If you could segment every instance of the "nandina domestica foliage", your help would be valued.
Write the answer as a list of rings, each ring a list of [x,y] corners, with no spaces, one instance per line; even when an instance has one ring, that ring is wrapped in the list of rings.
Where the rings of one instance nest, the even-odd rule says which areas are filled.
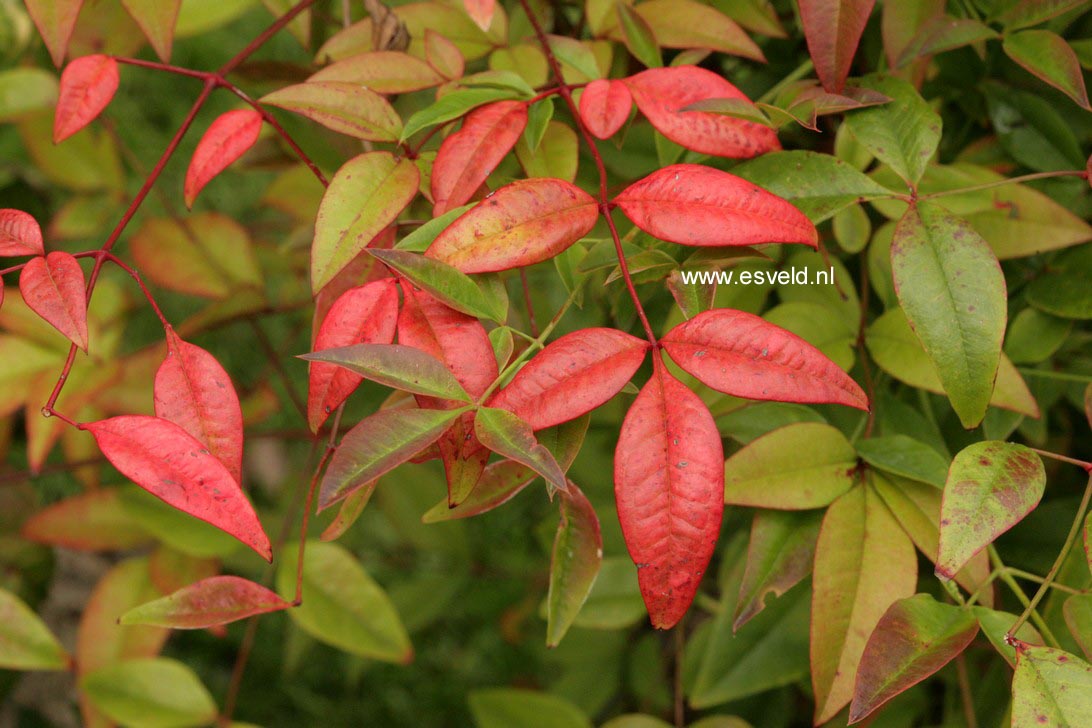
[[[895,720],[927,725],[1092,725],[1092,454],[1092,348],[1080,323],[1090,319],[1092,118],[1083,71],[1092,65],[1092,10],[1086,2],[717,0],[138,1],[0,1],[0,170],[0,451],[0,669],[67,672],[71,698],[43,705],[28,674],[0,716],[92,725],[231,725],[236,715],[268,725],[658,726],[773,726]],[[66,629],[56,600],[81,607]]]

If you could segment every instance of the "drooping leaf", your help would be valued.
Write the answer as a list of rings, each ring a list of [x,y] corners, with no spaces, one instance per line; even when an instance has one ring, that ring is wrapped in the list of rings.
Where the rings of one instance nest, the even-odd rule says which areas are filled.
[[[393,388],[417,394],[469,402],[470,398],[451,372],[443,363],[428,353],[413,347],[397,344],[364,344],[321,350],[300,357],[312,361],[326,362],[357,373],[366,378]]]
[[[500,162],[514,146],[527,124],[527,103],[520,101],[499,101],[476,109],[467,116],[461,129],[444,140],[434,161],[431,179],[431,192],[435,205],[433,212],[436,216],[468,202]]]
[[[490,464],[486,467],[471,493],[453,508],[446,499],[427,511],[422,517],[423,523],[434,523],[475,516],[489,511],[509,501],[538,476],[533,470],[512,460],[504,460]]]
[[[822,724],[840,711],[852,699],[855,677],[869,636],[892,603],[914,593],[917,580],[917,559],[913,546],[876,494],[867,488],[859,487],[848,492],[832,504],[825,515],[817,544],[813,580],[812,623],[823,627],[811,632],[812,683],[816,699],[815,725]]]
[[[694,0],[649,0],[635,6],[634,10],[651,28],[656,41],[660,46],[668,48],[702,48],[742,57],[761,62],[766,60],[761,50],[739,26],[729,17],[715,8]]]
[[[49,629],[41,620],[21,599],[11,592],[0,589],[0,667],[10,670],[64,670],[70,666],[70,658]]]
[[[1005,36],[1003,43],[1004,52],[1014,61],[1026,70],[1052,86],[1062,91],[1084,109],[1092,111],[1079,60],[1075,52],[1062,37],[1048,30],[1023,30]]]
[[[470,692],[468,700],[477,728],[592,728],[591,720],[575,705],[561,697],[547,693],[515,688],[492,688]]]
[[[187,208],[191,208],[197,196],[206,184],[240,157],[257,142],[263,120],[260,113],[252,109],[240,109],[226,112],[213,121],[197,145],[186,174],[184,186],[184,197]]]
[[[719,535],[724,497],[723,450],[719,433],[703,401],[669,373],[662,361],[655,361],[654,373],[638,395],[624,419],[615,452],[614,479],[619,518],[629,553],[637,566],[641,591],[654,627],[667,630],[682,618],[694,597]]]
[[[328,283],[407,207],[416,195],[419,183],[419,171],[410,159],[397,159],[390,152],[368,152],[352,159],[338,170],[323,198],[315,225],[315,238],[312,248],[311,271],[312,290],[318,292]]]
[[[217,708],[210,694],[194,672],[181,662],[165,658],[144,658],[128,660],[101,667],[82,676],[78,685],[94,706],[110,719],[124,725],[139,725],[151,728],[173,728],[211,723],[217,716]]]
[[[582,91],[579,102],[580,117],[589,132],[599,139],[606,139],[614,135],[628,120],[633,103],[632,95],[624,82],[618,80],[596,79],[587,85]]]
[[[707,112],[685,112],[680,110],[698,101],[716,98],[747,98],[736,87],[716,73],[694,66],[679,66],[659,69],[650,69],[625,79],[638,109],[648,118],[653,127],[668,139],[689,149],[711,155],[738,158],[748,158],[781,148],[775,132],[766,126]]]
[[[760,510],[754,515],[745,566],[733,615],[733,630],[737,631],[767,607],[767,600],[779,598],[810,574],[822,517],[822,511],[788,511]]]
[[[396,611],[387,594],[348,551],[339,545],[310,540],[306,545],[303,570],[303,602],[299,607],[289,611],[289,615],[305,632],[322,641],[348,653],[387,662],[407,663],[413,659],[413,648]],[[296,560],[289,559],[281,562],[277,572],[277,590],[285,598],[291,598],[296,590]],[[294,553],[298,544],[288,544],[285,551]]]
[[[483,407],[477,410],[474,422],[474,431],[478,439],[484,446],[506,458],[520,463],[530,468],[542,476],[553,489],[563,491],[568,489],[564,473],[549,450],[539,443],[534,436],[530,425],[509,411],[490,407]]]
[[[393,279],[382,279],[350,290],[340,296],[330,308],[315,337],[314,349],[321,350],[365,343],[390,343],[394,338],[398,314],[398,289]],[[308,422],[315,433],[329,415],[356,389],[362,378],[352,373],[326,363],[312,362],[310,366],[308,404]]]
[[[44,255],[43,239],[41,229],[34,217],[21,210],[8,208],[0,210],[0,256]]]
[[[60,67],[66,55],[69,42],[84,0],[25,0],[26,7],[48,50],[55,66]]]
[[[783,510],[801,510],[822,507],[834,501],[852,488],[856,480],[857,456],[852,446],[841,432],[828,424],[815,422],[799,422],[779,428],[753,440],[724,463],[725,483],[725,502],[729,504]],[[787,463],[785,453],[792,453],[792,458]]]
[[[1018,642],[1016,668],[1012,686],[1012,723],[1014,727],[1047,725],[1071,728],[1092,724],[1092,665],[1065,651]]]
[[[471,278],[457,269],[440,261],[402,250],[372,250],[371,254],[400,273],[411,282],[444,304],[462,313],[478,318],[486,318],[500,322],[507,318],[507,299],[492,295],[493,291],[480,286]]]
[[[89,55],[75,59],[67,65],[61,77],[53,130],[53,143],[59,143],[82,129],[105,109],[116,93],[119,83],[119,74],[116,61],[111,56],[99,55]]]
[[[1038,455],[1022,445],[995,441],[974,443],[959,452],[952,462],[945,487],[941,511],[939,552],[935,573],[942,578],[949,579],[975,554],[991,543],[1035,508],[1043,495],[1046,479],[1044,467]]]
[[[343,500],[337,514],[320,536],[320,540],[325,542],[334,541],[341,537],[357,520],[363,512],[373,494],[378,481],[373,481],[373,485],[361,488],[355,491]]]
[[[177,19],[182,0],[122,0],[122,4],[141,29],[150,42],[158,57],[167,63],[170,59]]]
[[[712,388],[737,396],[755,399],[798,402],[836,403],[867,410],[869,405],[863,390],[840,368],[813,346],[795,335],[752,314],[730,309],[714,309],[699,314],[675,327],[662,338],[663,347],[678,365]]]
[[[298,113],[334,131],[366,141],[381,142],[398,142],[402,129],[401,118],[385,98],[376,92],[357,84],[337,81],[309,81],[304,83],[281,88],[259,99],[263,103]]]
[[[166,503],[222,530],[249,546],[268,561],[272,558],[270,543],[252,506],[231,472],[201,443],[179,426],[167,420],[145,416],[121,416],[81,425],[92,434],[106,458],[128,478]]]
[[[499,189],[454,222],[437,237],[426,254],[467,273],[493,272],[529,265],[554,257],[590,231],[598,217],[598,205],[592,197],[570,183],[555,179],[519,180]]]
[[[408,460],[440,437],[465,410],[392,409],[378,411],[363,420],[346,433],[331,460],[322,481],[319,498],[319,510],[326,508]]]
[[[19,286],[24,302],[38,315],[86,352],[88,347],[87,311],[84,274],[76,258],[69,253],[54,251],[43,257],[36,257],[27,262],[20,276]]]
[[[649,68],[663,67],[662,55],[656,38],[649,24],[628,2],[617,2],[614,6],[618,26],[621,32],[621,40],[630,53],[641,63]]]
[[[598,518],[591,504],[581,490],[570,482],[567,491],[561,493],[559,501],[561,516],[553,545],[547,606],[547,646],[557,646],[580,611],[594,584],[602,562],[602,539]]]
[[[647,342],[614,329],[592,328],[565,335],[550,344],[517,373],[513,380],[490,399],[489,406],[509,410],[538,430],[572,419],[603,404],[620,391],[636,372],[645,357],[648,347]]]
[[[377,50],[348,56],[320,70],[309,78],[309,82],[332,81],[358,84],[380,94],[402,94],[438,86],[444,82],[445,76],[423,59],[401,51]]]
[[[268,589],[248,580],[234,576],[212,576],[185,587],[165,597],[136,607],[120,616],[119,623],[123,625],[151,625],[175,629],[200,629],[229,623],[252,616],[287,609],[290,604]]]
[[[850,0],[843,2],[832,3],[821,0],[798,0],[800,16],[808,47],[818,76],[827,91],[837,93],[842,91],[861,37],[876,0]]]
[[[860,80],[861,86],[878,92],[892,99],[889,103],[848,113],[845,121],[854,137],[876,157],[887,164],[908,183],[916,186],[937,148],[941,133],[941,119],[909,82],[889,76],[870,76]]]
[[[734,175],[713,168],[690,164],[676,164],[661,169],[631,185],[616,196],[613,202],[642,230],[661,239],[692,246],[752,245],[762,243],[798,243],[817,247],[818,236],[814,226],[803,213],[789,203]]]
[[[173,422],[207,447],[210,452],[222,462],[237,482],[241,483],[243,444],[243,419],[239,400],[228,374],[214,357],[203,349],[180,339],[172,329],[167,329],[168,354],[156,373],[154,388],[155,410],[157,417]]]
[[[152,535],[128,514],[119,497],[119,489],[109,488],[76,495],[57,502],[38,511],[25,521],[20,532],[22,537],[34,542],[78,550],[128,550],[145,544],[152,540]]]

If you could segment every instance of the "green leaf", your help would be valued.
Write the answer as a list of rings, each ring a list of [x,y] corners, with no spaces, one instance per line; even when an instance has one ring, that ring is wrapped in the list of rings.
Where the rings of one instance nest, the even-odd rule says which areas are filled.
[[[12,121],[30,113],[52,109],[58,98],[58,84],[53,74],[43,69],[33,68],[12,68],[0,72],[0,123]]]
[[[134,486],[119,489],[119,499],[124,511],[143,528],[165,544],[188,555],[200,558],[225,556],[234,552],[239,544],[237,540],[217,528],[177,510],[140,488]]]
[[[959,452],[953,460],[945,486],[940,523],[940,542],[936,573],[941,578],[951,578],[969,559],[1026,516],[1038,503],[1043,495],[1046,479],[1044,467],[1038,455],[1028,448],[1017,444],[994,441],[986,441],[973,444]]]
[[[825,423],[803,422],[785,426],[756,439],[726,460],[725,467],[725,503],[733,505],[790,510],[819,508],[832,502],[851,488],[856,480],[857,455],[853,447],[839,430]],[[787,461],[785,453],[792,453],[792,458]]]
[[[472,400],[448,368],[440,361],[428,353],[416,348],[397,344],[360,344],[325,350],[299,356],[305,360],[327,362],[357,373],[366,378],[393,388],[417,394],[467,402]]]
[[[317,293],[347,265],[381,232],[394,221],[418,193],[419,173],[411,159],[396,159],[390,152],[370,152],[358,156],[345,163],[335,175],[324,195],[315,224],[315,238],[312,246],[311,265],[312,290]]]
[[[1047,272],[1034,279],[1027,289],[1028,302],[1040,310],[1062,318],[1083,320],[1092,319],[1092,287],[1088,286],[1089,277],[1092,273],[1092,246],[1085,245],[1065,252],[1052,261]]]
[[[537,151],[539,145],[554,114],[554,106],[553,99],[548,98],[529,106],[527,124],[521,137],[522,142],[531,153]]]
[[[474,431],[483,445],[504,457],[523,464],[541,475],[554,490],[563,491],[567,489],[565,475],[551,452],[536,440],[530,425],[511,412],[497,408],[481,407],[476,413]]]
[[[577,627],[601,630],[615,630],[627,628],[647,618],[647,611],[640,593],[636,569],[631,559],[625,556],[604,558],[598,576],[586,601],[573,623]]]
[[[446,497],[422,516],[422,522],[428,524],[476,516],[498,507],[512,498],[538,476],[534,471],[519,463],[510,460],[489,464],[469,496],[452,508]]]
[[[421,253],[427,250],[438,234],[444,230],[450,223],[474,206],[477,203],[470,203],[452,209],[437,217],[433,218],[416,228],[413,232],[406,236],[393,247],[397,250]]]
[[[558,645],[580,611],[594,584],[602,562],[602,540],[598,518],[590,502],[574,484],[570,484],[567,492],[562,491],[560,497],[561,516],[553,546],[547,602],[547,646],[554,647]]]
[[[975,606],[972,610],[979,622],[982,633],[997,651],[1008,663],[1010,667],[1016,667],[1016,649],[1006,641],[1006,635],[1018,619],[1017,615],[980,606]],[[1040,645],[1044,644],[1043,639],[1030,623],[1024,622],[1015,636],[1024,643]]]
[[[857,452],[865,462],[881,470],[915,480],[943,488],[947,477],[948,465],[944,458],[931,447],[906,435],[897,434],[889,436],[856,441]]]
[[[743,98],[713,98],[698,101],[683,108],[682,111],[701,111],[719,114],[757,123],[767,126],[773,126],[769,117],[750,100]]]
[[[475,108],[495,101],[521,98],[522,94],[513,88],[505,87],[476,87],[456,90],[446,94],[431,105],[415,113],[407,119],[398,141],[405,141],[417,133],[431,126],[448,122],[463,116]]]
[[[1048,30],[1023,30],[1006,36],[1003,42],[1004,51],[1010,58],[1029,72],[1063,92],[1082,108],[1092,111],[1083,77],[1082,70],[1076,54],[1062,37]]]
[[[139,26],[152,45],[158,57],[166,63],[170,60],[176,20],[183,0],[122,0],[122,4]]]
[[[893,100],[889,103],[848,113],[845,122],[856,139],[879,159],[889,165],[910,185],[916,185],[937,149],[941,133],[941,119],[909,82],[894,77],[874,75],[861,79],[860,86],[884,94]]]
[[[897,225],[891,251],[891,260],[897,296],[911,326],[934,365],[946,392],[964,427],[969,429],[980,424],[991,398],[998,367],[1007,316],[1006,286],[999,263],[987,244],[966,222],[931,204],[923,203],[909,209]]]
[[[929,594],[919,594],[896,602],[886,611],[869,638],[858,669],[849,718],[850,724],[862,720],[893,698],[936,672],[962,652],[974,638],[980,628],[971,611],[937,602]]]
[[[1092,594],[1078,594],[1067,597],[1063,605],[1063,616],[1071,634],[1080,647],[1086,658],[1092,658]]]
[[[761,62],[766,60],[761,50],[741,28],[728,16],[705,4],[692,0],[648,0],[635,6],[633,11],[643,19],[652,31],[656,44],[668,48],[694,48],[707,49],[738,56]],[[627,33],[625,17],[619,9],[622,20],[623,31]]]
[[[348,551],[337,544],[307,541],[303,569],[303,603],[288,612],[291,617],[305,632],[319,640],[351,654],[388,662],[407,664],[413,657],[413,649],[397,613],[388,596]],[[276,576],[277,591],[286,599],[293,599],[296,589],[296,565],[294,559],[281,559]],[[298,543],[284,546],[284,553],[295,553]]]
[[[622,39],[626,47],[634,57],[648,68],[655,68],[663,66],[660,50],[652,29],[644,18],[633,8],[629,4],[619,1],[614,5],[622,32]]]
[[[890,196],[892,191],[875,182],[847,163],[830,155],[806,151],[783,151],[769,153],[743,163],[733,168],[732,172],[791,202],[817,224],[831,217],[840,210],[860,201]]]
[[[756,512],[752,525],[745,567],[734,612],[733,630],[737,631],[752,618],[764,610],[768,597],[778,598],[810,574],[822,516],[822,511],[781,511],[764,510]]]
[[[381,142],[398,142],[402,131],[401,119],[398,114],[383,96],[359,84],[336,81],[310,81],[279,89],[258,100],[263,103],[298,113],[334,131],[366,141]]]
[[[583,76],[581,80],[586,82],[602,77],[596,57],[588,45],[582,41],[564,36],[550,35],[547,40],[551,51],[560,63],[568,66]],[[570,83],[575,82],[567,79],[565,81]]]
[[[1004,351],[1015,364],[1036,364],[1047,360],[1066,342],[1072,328],[1072,322],[1064,319],[1043,313],[1034,308],[1029,307],[1022,310],[1010,320],[1005,342]]]
[[[995,10],[1003,10],[997,19],[1004,24],[1006,30],[1014,30],[1038,24],[1074,9],[1085,4],[1086,0],[1016,0],[994,4]]]
[[[503,322],[507,317],[508,302],[506,297],[491,294],[495,292],[482,287],[466,274],[455,268],[438,260],[407,251],[374,249],[370,251],[372,255],[396,270],[413,283],[450,307],[472,316]]]
[[[15,670],[66,670],[70,664],[70,658],[48,628],[26,604],[11,592],[0,589],[0,668]]]
[[[82,675],[79,686],[94,706],[110,719],[127,726],[140,726],[144,728],[182,728],[210,723],[216,718],[217,708],[210,694],[191,669],[182,663],[166,658],[129,659]]]
[[[1012,726],[1048,725],[1063,728],[1075,728],[1092,725],[1092,665],[1077,657],[1061,650],[1018,643],[1016,668],[1013,680]]]
[[[555,177],[572,183],[576,178],[578,164],[579,140],[575,131],[568,124],[552,121],[547,126],[536,151],[532,151],[527,144],[525,135],[516,143],[516,156],[528,177]]]
[[[536,691],[507,688],[496,688],[472,691],[468,697],[471,712],[478,728],[592,728],[592,722],[575,705],[560,697]]]

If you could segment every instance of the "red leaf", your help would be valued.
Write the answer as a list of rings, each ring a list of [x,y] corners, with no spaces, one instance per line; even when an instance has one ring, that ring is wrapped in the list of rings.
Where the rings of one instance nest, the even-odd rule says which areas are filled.
[[[438,216],[469,201],[488,176],[517,142],[527,123],[527,104],[522,101],[500,101],[476,109],[467,116],[460,130],[446,138],[439,149],[433,167],[431,181],[431,193],[435,204],[433,215]]]
[[[641,229],[658,238],[685,245],[700,246],[744,246],[765,243],[800,243],[817,248],[818,236],[815,227],[801,211],[785,200],[737,176],[705,166],[689,164],[677,164],[660,169],[626,188],[613,201]]]
[[[837,403],[868,411],[868,401],[865,394],[853,379],[812,345],[795,335],[752,314],[730,309],[715,309],[700,314],[672,329],[661,340],[665,350],[679,366],[712,388],[735,396],[753,399],[808,403]]]
[[[16,209],[0,209],[0,256],[44,255],[43,239],[41,229],[34,217],[27,213]]]
[[[496,7],[496,0],[463,0],[463,4],[468,14],[478,27],[485,31],[489,29]]]
[[[876,0],[848,0],[837,2],[826,0],[799,0],[799,11],[808,47],[820,80],[827,91],[839,94],[842,90],[861,37]]]
[[[605,328],[591,328],[565,335],[547,346],[516,374],[512,381],[492,398],[488,406],[509,410],[538,430],[573,419],[604,404],[622,389],[640,367],[648,349],[647,342],[617,330]]]
[[[70,62],[61,75],[59,93],[54,122],[53,141],[58,143],[79,131],[102,112],[114,97],[119,84],[119,73],[116,61],[110,56],[96,54],[81,57]]]
[[[221,461],[237,482],[241,483],[243,443],[243,420],[239,401],[229,375],[212,355],[200,347],[181,340],[172,329],[167,329],[168,354],[156,373],[154,387],[155,412],[157,416],[175,423],[207,447],[209,451]]]
[[[597,79],[588,84],[583,90],[579,103],[579,110],[582,121],[590,132],[599,139],[606,139],[614,135],[628,119],[633,102],[630,92],[625,83],[615,80]]]
[[[53,252],[44,257],[38,257],[28,261],[21,274],[19,284],[23,299],[30,308],[74,343],[86,352],[88,344],[87,317],[84,274],[77,260],[70,254],[62,252]]]
[[[243,155],[257,140],[262,126],[262,115],[252,109],[241,109],[224,113],[211,124],[197,145],[187,171],[184,186],[184,197],[187,208],[191,208],[197,196],[206,184]]]
[[[598,205],[591,196],[568,182],[550,177],[518,181],[500,188],[457,219],[437,236],[426,255],[451,265],[466,273],[494,272],[534,264],[559,254],[590,231],[598,218]]]
[[[711,415],[702,401],[668,372],[662,362],[656,361],[653,375],[638,395],[623,422],[615,454],[614,475],[618,513],[627,547],[638,569],[639,585],[654,627],[666,630],[677,623],[690,605],[713,552],[720,528],[724,501],[724,460],[721,439]]]
[[[641,112],[646,116],[654,128],[669,139],[689,149],[707,154],[735,158],[748,158],[781,148],[775,131],[766,126],[724,115],[701,111],[683,112],[684,108],[699,101],[716,98],[747,99],[745,95],[725,79],[713,72],[693,66],[674,67],[649,69],[624,80]]]
[[[286,609],[292,605],[275,593],[260,585],[241,577],[225,575],[206,578],[183,588],[163,598],[133,608],[120,617],[119,623],[123,625],[143,624],[179,629],[201,629],[229,623],[252,616]]]
[[[398,292],[393,278],[388,278],[351,289],[341,295],[330,308],[315,338],[314,351],[364,343],[392,343],[398,318]],[[353,392],[363,379],[360,375],[334,365],[321,362],[311,362],[309,368],[308,422],[312,431],[316,432],[332,411],[336,408]]]
[[[225,531],[253,549],[269,562],[272,558],[270,543],[254,510],[241,488],[224,465],[201,443],[176,424],[157,417],[141,416],[121,416],[80,425],[94,436],[99,448],[110,462],[125,476],[169,505]]]

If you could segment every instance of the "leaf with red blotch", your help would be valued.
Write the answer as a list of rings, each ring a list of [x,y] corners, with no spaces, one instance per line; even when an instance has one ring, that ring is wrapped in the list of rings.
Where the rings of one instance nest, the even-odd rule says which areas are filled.
[[[40,227],[34,217],[20,209],[0,209],[0,256],[44,255],[43,237]]]
[[[488,31],[494,15],[496,7],[496,0],[463,0],[463,4],[467,13],[477,26],[484,31]]]
[[[182,0],[121,0],[122,4],[141,29],[150,42],[158,57],[165,62],[169,61],[172,49],[176,22]]]
[[[644,359],[648,348],[648,342],[620,331],[607,328],[590,328],[564,335],[547,346],[516,374],[512,381],[489,401],[488,406],[509,410],[538,430],[573,419],[604,404],[619,392],[634,375]]]
[[[270,543],[249,500],[228,469],[206,447],[178,425],[162,418],[136,415],[114,417],[80,426],[92,434],[104,455],[122,474],[169,505],[221,529],[250,547],[269,562],[273,558]]]
[[[27,10],[47,47],[55,66],[60,67],[66,54],[68,45],[84,0],[25,0]]]
[[[191,208],[197,196],[206,184],[243,155],[257,141],[263,120],[261,114],[252,109],[240,109],[224,113],[211,124],[197,145],[186,174],[184,185],[184,197],[187,208]]]
[[[868,411],[868,398],[858,384],[816,348],[799,337],[755,315],[731,309],[713,309],[699,314],[675,327],[662,338],[663,347],[679,366],[712,388],[738,397],[788,402],[841,404]]]
[[[241,483],[243,444],[243,418],[238,397],[228,374],[219,363],[208,351],[180,339],[169,327],[166,333],[168,354],[156,373],[154,384],[154,400],[155,412],[158,417],[175,423],[208,448],[212,455],[221,461],[237,482]]]
[[[826,0],[799,0],[800,15],[809,51],[814,63],[818,77],[827,91],[838,94],[842,90],[861,37],[876,0],[847,0],[843,2],[830,2]]]
[[[431,180],[431,193],[435,204],[433,215],[438,216],[469,201],[504,157],[515,145],[527,124],[528,117],[526,101],[503,100],[477,108],[467,116],[460,130],[444,139],[433,164]]]
[[[183,588],[167,596],[130,609],[119,618],[119,625],[150,625],[175,629],[201,629],[230,623],[256,615],[287,609],[292,605],[272,591],[249,580],[235,576],[225,575],[206,578]]]
[[[581,189],[560,179],[538,178],[517,181],[498,189],[460,217],[439,234],[425,255],[449,264],[465,273],[495,272],[534,264],[556,256],[590,231],[597,221],[599,209],[595,200]]]
[[[613,201],[637,226],[649,234],[664,240],[690,246],[745,246],[764,243],[799,243],[813,247],[818,245],[818,233],[806,215],[787,201],[737,176],[713,168],[691,164],[675,164],[661,169],[634,183],[617,195]]]
[[[119,85],[119,73],[116,61],[110,56],[96,54],[80,57],[69,63],[61,75],[59,93],[54,120],[53,141],[59,143],[82,129],[102,112],[113,98]]]
[[[624,82],[616,80],[598,79],[588,84],[583,90],[579,102],[579,111],[581,119],[589,132],[599,139],[606,139],[614,135],[628,119],[633,103],[632,95]]]
[[[654,627],[664,630],[673,626],[682,618],[692,601],[713,552],[719,533],[724,503],[724,460],[721,439],[709,410],[697,396],[669,373],[662,361],[656,360],[652,377],[641,390],[623,421],[615,453],[614,478],[618,514],[627,548],[637,566],[640,589]]]
[[[62,252],[51,252],[47,256],[34,258],[26,264],[20,276],[19,285],[22,296],[28,307],[86,352],[88,345],[87,314],[84,274],[77,260],[71,254]]]
[[[314,350],[321,350],[364,343],[389,343],[393,341],[398,319],[398,290],[393,278],[387,278],[351,289],[339,297],[330,308],[315,337]],[[336,408],[353,392],[363,379],[360,375],[324,362],[311,362],[309,369],[308,420],[311,431],[316,432],[332,411]]]
[[[699,101],[716,98],[747,99],[745,95],[729,82],[717,74],[694,65],[649,69],[623,80],[629,89],[638,108],[648,119],[652,126],[664,136],[688,149],[707,154],[733,158],[749,158],[781,148],[775,131],[764,125],[719,114],[699,111],[681,111],[686,107]]]

